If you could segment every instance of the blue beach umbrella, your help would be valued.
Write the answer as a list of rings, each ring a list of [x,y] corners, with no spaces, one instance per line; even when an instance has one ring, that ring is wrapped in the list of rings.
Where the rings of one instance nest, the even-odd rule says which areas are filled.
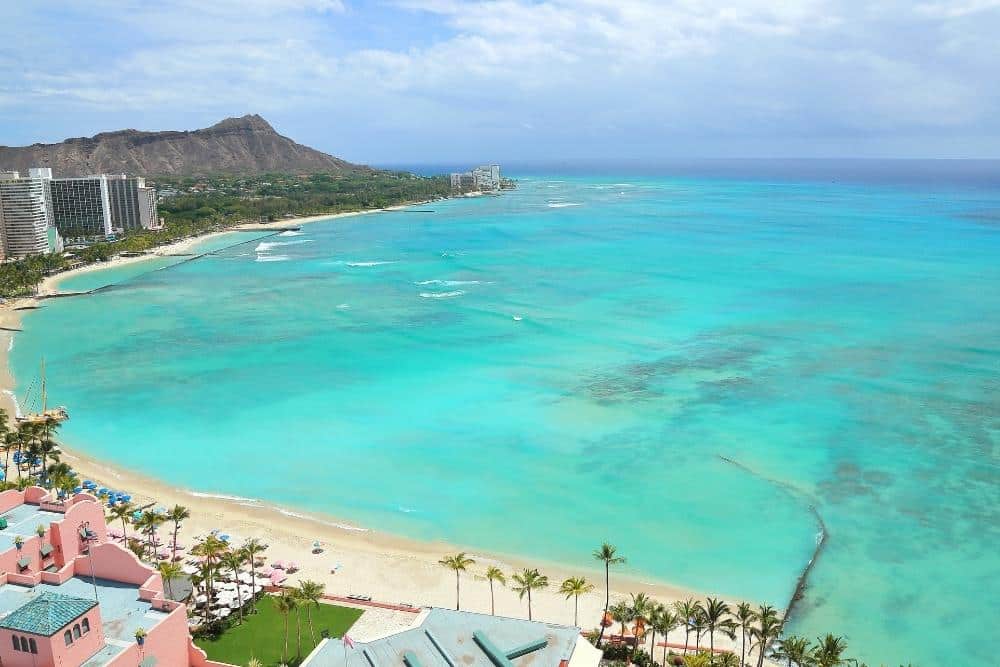
[[[77,486],[73,488],[74,495],[82,492],[83,491],[83,487],[79,486]]]

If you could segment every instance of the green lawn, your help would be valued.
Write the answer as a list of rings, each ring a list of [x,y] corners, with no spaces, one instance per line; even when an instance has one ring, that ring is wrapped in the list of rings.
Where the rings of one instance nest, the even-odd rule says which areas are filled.
[[[246,616],[243,625],[234,625],[216,640],[196,639],[197,646],[206,651],[209,659],[241,666],[245,666],[251,657],[256,657],[267,667],[274,667],[281,664],[282,651],[284,640],[284,618],[274,609],[272,596],[265,596],[257,604],[258,613]],[[306,608],[301,609],[302,642],[301,658],[305,658],[322,638],[321,633],[325,629],[331,637],[341,637],[356,621],[362,615],[362,610],[323,604],[312,609],[313,622],[315,630],[316,642],[310,639]],[[300,662],[296,657],[296,618],[294,613],[289,616],[288,665],[293,666]]]

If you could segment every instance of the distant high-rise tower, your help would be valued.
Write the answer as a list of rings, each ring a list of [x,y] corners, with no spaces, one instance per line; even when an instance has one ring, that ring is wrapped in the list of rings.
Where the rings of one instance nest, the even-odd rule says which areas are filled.
[[[53,224],[64,238],[95,239],[102,239],[113,233],[112,217],[108,181],[107,176],[93,176],[80,178],[62,178],[49,181],[50,187]]]
[[[48,232],[50,218],[48,212],[47,187],[48,179],[40,177],[19,178],[19,172],[0,172],[0,247],[5,257],[19,258],[34,254],[46,253],[53,250]]]
[[[155,199],[155,191],[145,187],[145,179],[141,177],[130,177],[124,174],[107,175],[112,225],[114,230],[130,231],[154,226],[157,221]],[[152,200],[152,211],[149,207]]]

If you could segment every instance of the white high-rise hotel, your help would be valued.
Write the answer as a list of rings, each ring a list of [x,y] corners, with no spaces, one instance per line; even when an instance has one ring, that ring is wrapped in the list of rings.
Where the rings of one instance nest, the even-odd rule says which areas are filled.
[[[115,233],[156,227],[158,223],[155,190],[145,187],[145,179],[118,175],[104,175],[75,178],[52,178],[51,169],[31,169],[25,179],[16,172],[0,172],[0,251],[5,258],[14,258],[59,250],[61,237],[76,242],[90,242],[103,240]]]
[[[0,172],[0,246],[5,257],[20,257],[48,252],[56,249],[49,232],[52,221],[49,200],[48,181],[51,180],[51,169],[31,169],[27,178],[21,178],[18,172]]]

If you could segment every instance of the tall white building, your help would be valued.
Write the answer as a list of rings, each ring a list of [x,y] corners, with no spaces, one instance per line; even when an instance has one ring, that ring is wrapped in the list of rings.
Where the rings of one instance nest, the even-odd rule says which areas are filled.
[[[32,169],[28,178],[20,178],[19,172],[0,172],[0,249],[5,257],[19,258],[34,254],[41,254],[54,250],[53,239],[49,232],[51,218],[48,197],[49,170],[36,170]]]

